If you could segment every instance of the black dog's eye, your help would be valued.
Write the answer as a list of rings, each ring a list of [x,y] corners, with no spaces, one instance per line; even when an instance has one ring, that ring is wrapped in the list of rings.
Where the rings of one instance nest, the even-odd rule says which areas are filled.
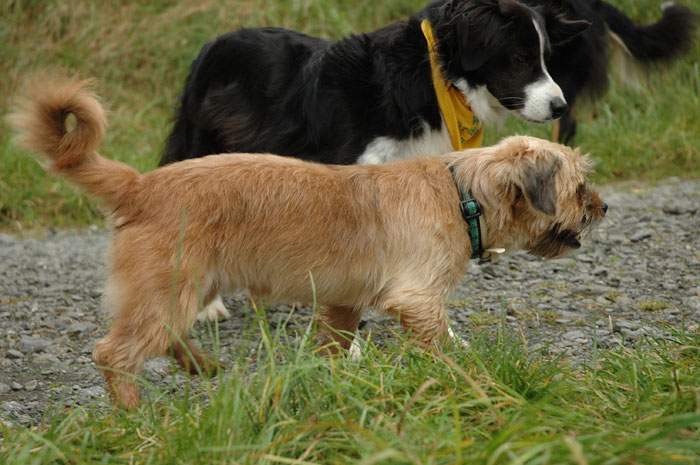
[[[512,58],[512,62],[516,65],[524,65],[528,62],[527,58],[524,54],[520,53],[515,53]]]

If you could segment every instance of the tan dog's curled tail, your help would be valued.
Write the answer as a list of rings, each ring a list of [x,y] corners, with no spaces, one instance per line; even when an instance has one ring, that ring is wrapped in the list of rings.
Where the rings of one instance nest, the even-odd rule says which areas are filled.
[[[109,207],[115,208],[121,206],[122,200],[140,176],[136,170],[122,163],[106,159],[98,155],[96,151],[103,138],[107,122],[104,109],[91,89],[92,81],[74,78],[41,76],[33,78],[28,84],[26,93],[17,111],[9,116],[9,122],[16,130],[19,144],[28,149],[41,155],[50,162],[47,169],[63,176],[106,202]],[[75,123],[73,128],[68,128],[67,122],[69,115],[73,115]]]

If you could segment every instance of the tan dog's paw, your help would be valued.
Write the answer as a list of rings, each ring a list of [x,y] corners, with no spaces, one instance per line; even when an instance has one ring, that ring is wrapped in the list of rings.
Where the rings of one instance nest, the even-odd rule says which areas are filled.
[[[450,338],[455,344],[460,345],[465,349],[469,349],[470,346],[468,341],[464,339],[453,331],[451,327],[448,326],[448,334]]]
[[[218,296],[198,314],[197,319],[200,321],[218,321],[230,318],[230,312],[226,308],[221,297],[222,296]]]
[[[348,351],[348,357],[350,361],[354,362],[358,362],[362,359],[363,353],[363,347],[365,342],[356,334]]]

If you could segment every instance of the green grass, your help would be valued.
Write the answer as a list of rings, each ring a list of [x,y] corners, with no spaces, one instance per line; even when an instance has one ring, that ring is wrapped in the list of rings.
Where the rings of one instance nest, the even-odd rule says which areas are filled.
[[[131,0],[117,1],[5,0],[0,7],[0,115],[11,109],[11,99],[25,76],[39,69],[60,67],[100,80],[99,91],[111,109],[111,126],[102,152],[107,156],[123,160],[144,171],[154,167],[167,132],[173,108],[190,63],[204,42],[238,26],[280,25],[327,37],[338,37],[353,32],[371,30],[421,9],[425,0],[354,0],[281,0],[265,3],[264,8],[252,0],[207,0],[201,1]],[[578,143],[598,160],[598,181],[637,178],[654,180],[671,175],[698,177],[700,173],[700,49],[697,45],[691,54],[676,66],[654,72],[643,91],[616,86],[595,109],[596,119],[582,123]],[[0,122],[0,229],[18,229],[42,226],[66,226],[100,222],[101,215],[92,202],[68,185],[45,174],[33,160],[12,145],[6,126]],[[658,17],[658,0],[613,0],[635,18],[650,20]],[[548,137],[550,128],[513,121],[501,130],[488,130],[487,143],[516,132]]]
[[[484,464],[667,465],[700,463],[700,335],[679,334],[671,340],[647,341],[644,348],[598,351],[591,364],[577,368],[539,354],[528,356],[522,342],[501,332],[490,338],[476,339],[471,350],[450,349],[443,355],[429,354],[398,338],[381,350],[370,344],[361,362],[318,357],[303,338],[288,340],[282,334],[265,332],[253,361],[242,359],[213,382],[205,381],[180,390],[148,388],[147,402],[136,412],[127,413],[90,407],[56,412],[41,426],[28,429],[17,427],[1,429],[0,462],[6,465],[171,464]]]
[[[638,305],[640,310],[647,312],[654,312],[661,311],[667,309],[670,305],[669,303],[661,300],[653,299],[647,299],[642,301]]]

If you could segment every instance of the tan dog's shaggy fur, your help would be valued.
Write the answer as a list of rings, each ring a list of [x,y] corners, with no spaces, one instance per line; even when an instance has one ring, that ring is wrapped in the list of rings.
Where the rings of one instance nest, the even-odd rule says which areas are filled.
[[[327,340],[347,348],[351,340],[340,332],[355,333],[362,310],[371,307],[394,314],[421,344],[429,345],[446,335],[447,321],[443,299],[462,276],[470,256],[470,239],[460,211],[456,181],[482,204],[485,247],[528,250],[545,257],[555,257],[578,245],[578,234],[604,215],[604,205],[597,194],[586,188],[587,159],[567,147],[532,138],[512,137],[493,147],[375,166],[326,166],[278,156],[238,154],[213,156],[185,161],[142,174],[121,163],[100,157],[95,151],[104,133],[105,117],[102,108],[83,80],[59,79],[49,82],[45,79],[30,90],[27,102],[12,119],[25,146],[46,156],[52,169],[102,200],[110,210],[114,228],[106,303],[115,318],[109,334],[97,343],[93,357],[104,373],[115,403],[128,408],[138,405],[139,397],[134,378],[147,358],[172,353],[183,367],[192,371],[213,368],[208,359],[187,338],[199,310],[221,291],[246,288],[253,297],[269,301],[312,302],[312,279]],[[66,128],[66,115],[74,114],[78,126],[69,132]],[[454,179],[448,167],[454,166]]]

